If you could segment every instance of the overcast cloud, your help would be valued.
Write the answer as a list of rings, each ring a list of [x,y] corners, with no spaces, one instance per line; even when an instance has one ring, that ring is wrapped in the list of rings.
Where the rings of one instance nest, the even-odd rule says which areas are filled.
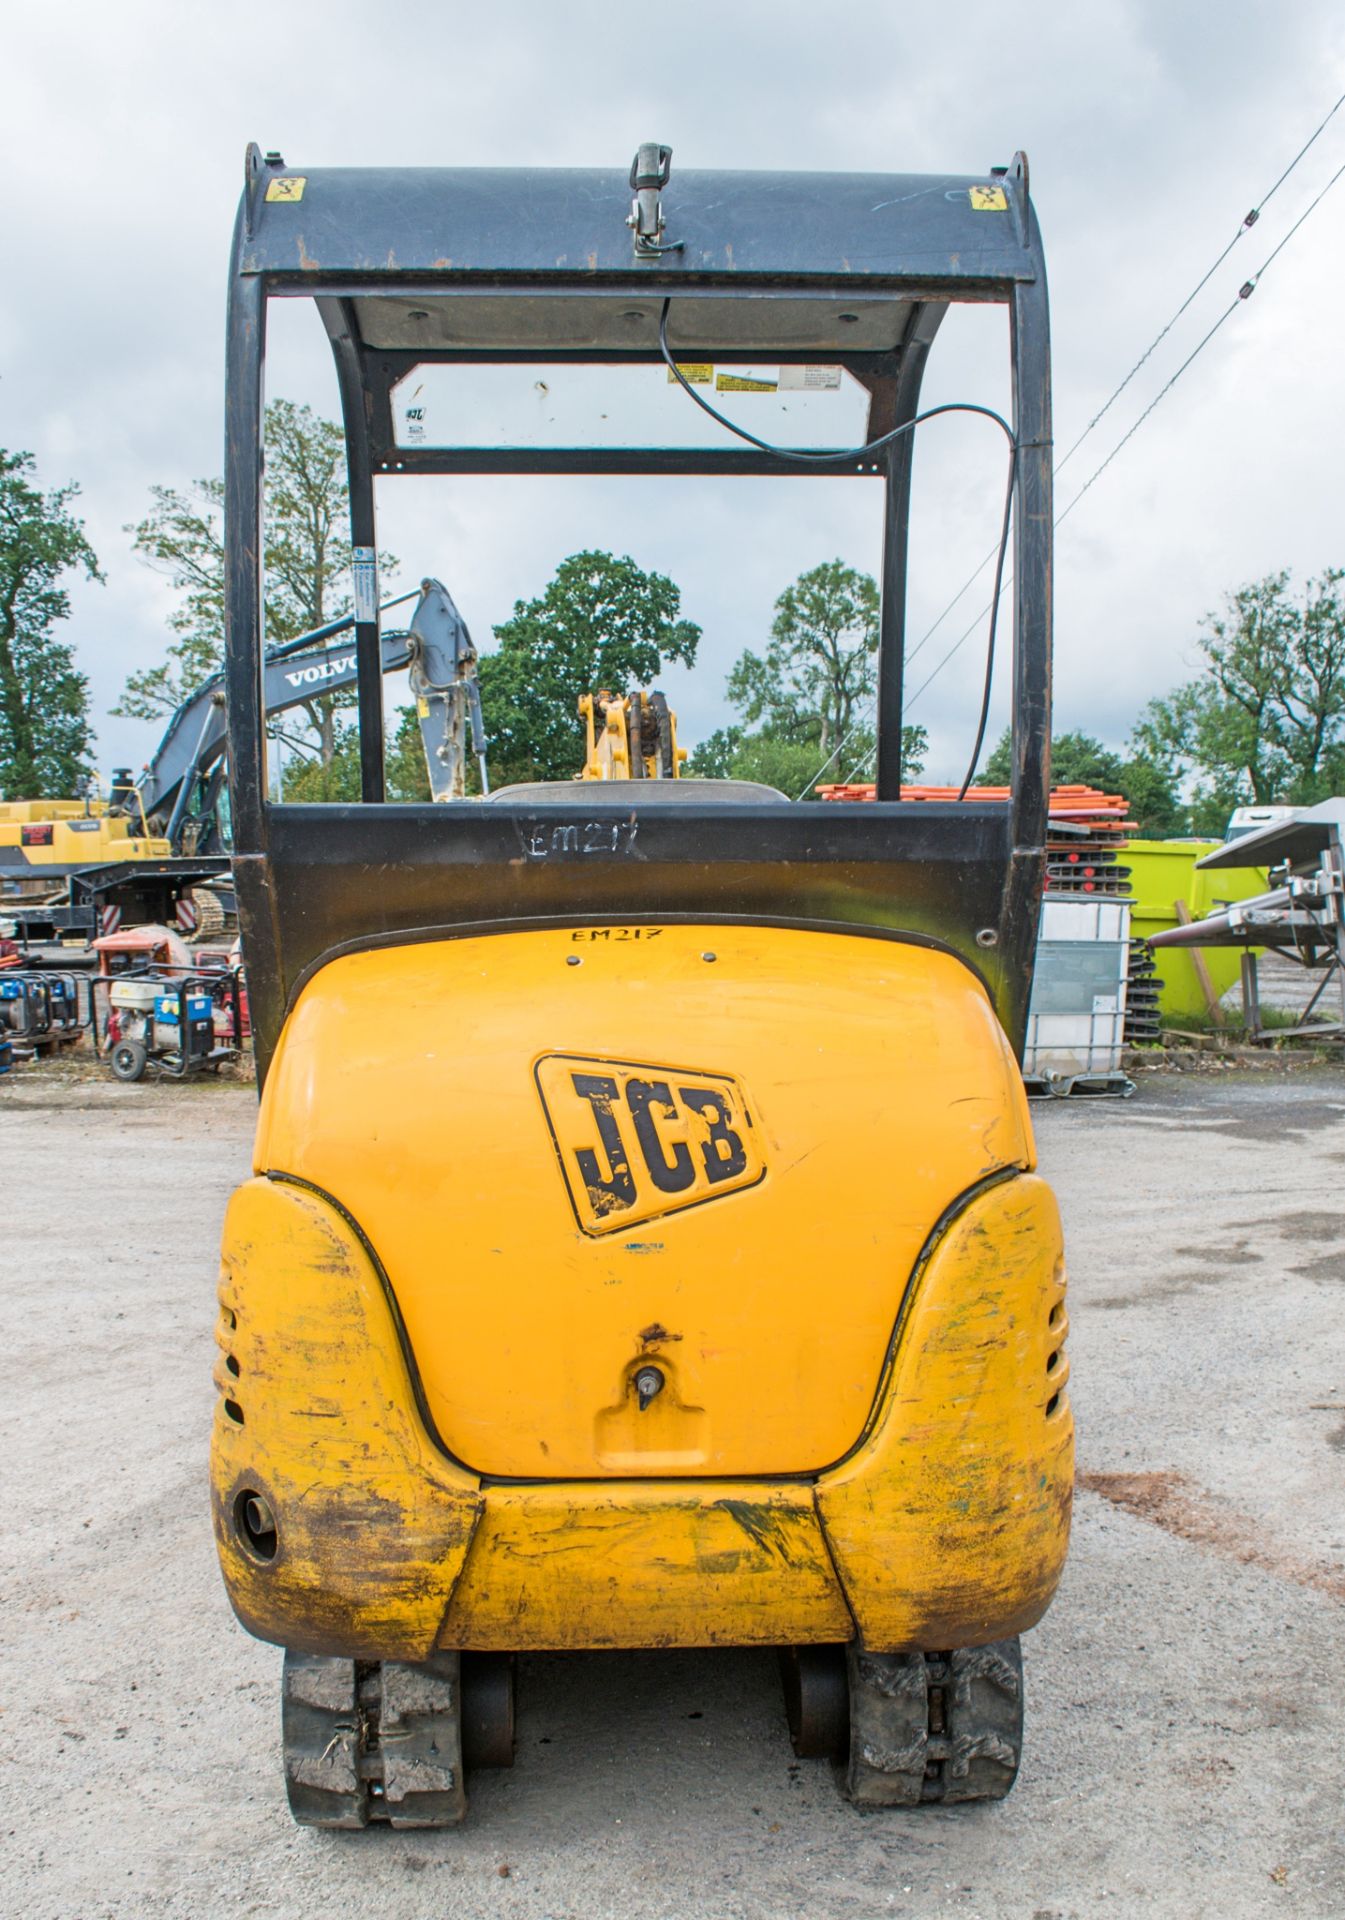
[[[160,658],[172,593],[132,555],[124,524],[144,514],[151,483],[182,484],[220,469],[225,271],[246,140],[281,150],[293,168],[338,164],[625,165],[641,139],[670,142],[678,166],[977,171],[1027,149],[1052,286],[1057,447],[1065,450],[1345,88],[1345,16],[1336,2],[989,6],[735,4],[663,11],[579,0],[480,5],[300,0],[283,9],[68,0],[5,10],[4,281],[0,294],[0,445],[32,449],[46,486],[74,478],[108,584],[76,591],[70,631],[93,688],[101,765],[147,757],[156,730],[106,716],[128,672]],[[1236,585],[1283,565],[1302,576],[1345,561],[1341,506],[1345,456],[1345,179],[1060,530],[1056,598],[1057,727],[1081,726],[1119,745],[1143,702],[1189,674],[1200,616]],[[384,487],[381,532],[410,579],[434,571],[449,583],[479,642],[578,545],[608,546],[673,574],[706,636],[694,686],[669,676],[690,740],[724,720],[723,677],[736,653],[765,639],[775,595],[801,570],[835,554],[875,567],[878,513],[862,482],[554,484],[458,481]],[[1003,452],[990,429],[961,421],[928,429],[918,453],[911,634],[916,643],[994,539]],[[1066,502],[1345,159],[1345,107],[1057,484]],[[1007,398],[1004,316],[969,314],[935,344],[925,398]],[[960,773],[980,673],[975,635],[919,702],[933,737],[930,778]],[[315,319],[292,315],[275,344],[272,388],[336,411]],[[988,588],[963,600],[911,670],[916,686],[984,603]]]

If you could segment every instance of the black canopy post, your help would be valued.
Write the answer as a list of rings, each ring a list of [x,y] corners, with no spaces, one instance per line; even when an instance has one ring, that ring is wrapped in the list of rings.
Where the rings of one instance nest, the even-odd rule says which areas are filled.
[[[350,301],[323,298],[317,303],[335,358],[345,434],[351,531],[355,560],[354,584],[361,795],[364,802],[380,802],[386,797],[382,700],[382,663],[379,644],[376,521],[373,471],[369,438],[370,403],[359,349],[356,323]]]
[[[1025,1006],[1031,985],[1049,809],[1052,641],[1053,464],[1048,294],[1039,236],[1028,196],[1026,160],[1019,154],[1010,175],[1026,247],[1032,246],[1038,263],[1034,277],[1014,284],[1010,306],[1015,431],[1017,442],[1014,506],[1014,638],[1012,727],[1011,852],[1000,919],[1002,958],[1010,1002]]]
[[[1053,507],[1049,325],[1044,279],[1016,286],[1011,306],[1016,423],[1018,443],[1014,514],[1014,602],[1013,803],[1016,840],[1020,846],[1040,847],[1045,834],[1048,806],[1052,623],[1051,547]]]
[[[265,730],[262,691],[262,574],[263,570],[262,447],[265,334],[265,288],[259,277],[234,275],[230,283],[226,344],[225,556],[226,697],[230,723],[230,775],[234,842],[239,855],[263,853],[267,839]]]

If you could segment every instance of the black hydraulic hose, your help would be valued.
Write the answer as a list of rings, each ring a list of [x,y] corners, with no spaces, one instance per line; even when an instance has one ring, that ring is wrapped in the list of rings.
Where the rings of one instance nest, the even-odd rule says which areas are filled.
[[[992,689],[998,609],[1003,590],[1003,577],[1007,553],[1018,448],[1015,444],[1011,452],[1000,539],[998,547],[987,649],[985,677],[977,731],[967,770],[957,797],[959,801],[964,800],[973,779],[982,749],[988,720]]]
[[[915,415],[912,419],[861,446],[833,453],[799,452],[770,443],[737,424],[699,395],[673,359],[666,336],[671,299],[663,300],[659,325],[660,353],[672,376],[698,407],[731,433],[775,459],[811,465],[834,465],[861,460],[880,451],[925,422],[946,414],[965,413],[986,417],[1000,427],[1008,442],[1010,451],[987,642],[985,679],[974,749],[957,798],[963,800],[972,782],[984,741],[991,698],[996,647],[999,604],[1002,595],[1018,455],[1020,445],[1009,423],[996,410],[974,403],[945,403]]]
[[[944,403],[916,415],[910,420],[861,446],[834,452],[804,452],[783,448],[758,437],[736,423],[705,400],[687,380],[671,355],[667,340],[667,326],[671,300],[665,299],[660,316],[659,343],[662,357],[671,374],[698,407],[735,436],[774,458],[805,465],[837,465],[866,458],[882,450],[926,421],[949,413],[967,413],[988,418],[1000,427],[1013,450],[1018,444],[1009,423],[996,410],[974,403]]]

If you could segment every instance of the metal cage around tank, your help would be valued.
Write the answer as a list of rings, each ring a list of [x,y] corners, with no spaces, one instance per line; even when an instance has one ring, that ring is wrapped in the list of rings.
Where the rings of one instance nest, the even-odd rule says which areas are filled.
[[[559,923],[746,920],[912,941],[950,949],[984,980],[1013,1045],[1022,1044],[1043,872],[1050,707],[1052,505],[1048,303],[1042,247],[1023,157],[981,176],[677,171],[661,190],[661,242],[629,229],[630,188],[623,170],[294,168],[251,147],[235,233],[228,313],[226,432],[227,691],[236,879],[262,1073],[297,990],[331,956],[364,946]],[[392,806],[384,799],[381,664],[374,581],[376,479],[426,473],[796,474],[867,474],[885,489],[875,804],[862,806],[710,793],[617,795],[578,785],[571,795]],[[1012,786],[1009,802],[907,803],[900,801],[908,540],[915,434],[866,445],[916,418],[927,355],[950,302],[998,303],[1007,309],[1013,397]],[[262,484],[267,306],[272,299],[312,298],[334,355],[346,438],[352,537],[357,553],[356,636],[362,802],[318,807],[268,800],[265,749]],[[751,446],[486,447],[405,445],[392,414],[396,385],[416,366],[525,362],[661,363],[660,321],[678,360],[840,365],[868,392],[868,429],[863,454],[810,469]]]

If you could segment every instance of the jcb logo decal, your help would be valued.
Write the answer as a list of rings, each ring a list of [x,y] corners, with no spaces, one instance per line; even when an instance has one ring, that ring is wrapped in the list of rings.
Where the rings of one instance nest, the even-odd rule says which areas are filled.
[[[599,1235],[755,1185],[765,1173],[746,1090],[734,1076],[666,1066],[554,1054],[536,1063],[536,1081],[578,1224],[588,1234]]]

